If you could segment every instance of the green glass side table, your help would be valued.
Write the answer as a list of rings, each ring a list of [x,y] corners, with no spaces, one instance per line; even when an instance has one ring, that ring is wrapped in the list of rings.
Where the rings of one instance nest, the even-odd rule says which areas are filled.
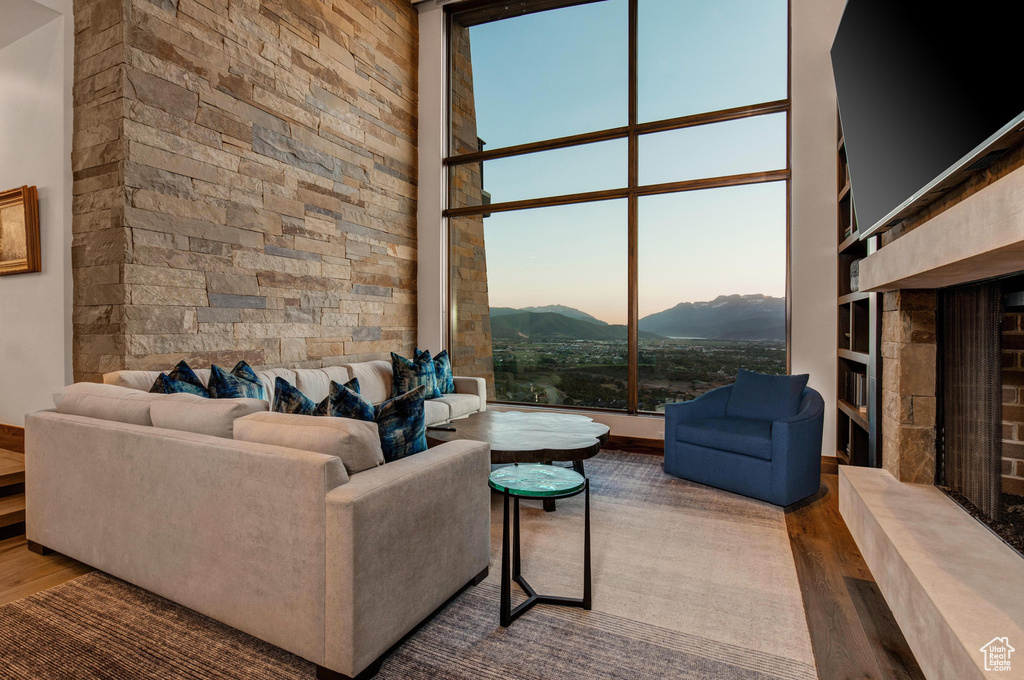
[[[500,621],[502,627],[507,627],[522,614],[537,604],[547,604],[591,609],[591,558],[589,480],[574,470],[545,464],[515,464],[494,470],[489,477],[489,486],[504,496]],[[584,589],[582,598],[570,598],[538,594],[523,577],[521,571],[520,524],[519,498],[555,500],[574,496],[585,493]],[[527,595],[527,599],[513,609],[511,605],[511,583],[513,579]],[[510,498],[514,505],[513,527],[510,538]]]

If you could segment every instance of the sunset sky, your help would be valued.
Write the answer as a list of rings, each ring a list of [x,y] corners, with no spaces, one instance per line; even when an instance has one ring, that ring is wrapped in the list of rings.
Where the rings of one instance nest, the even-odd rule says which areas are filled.
[[[488,149],[623,125],[627,122],[626,0],[605,0],[472,27],[471,42],[479,135]],[[640,200],[640,316],[657,312],[684,301],[710,300],[721,294],[785,294],[785,183],[772,183],[647,197]],[[680,0],[640,0],[640,121],[647,121],[786,98],[786,0],[717,0],[713,3],[693,3]],[[494,214],[484,220],[491,306],[517,307],[564,303],[611,323],[626,322],[626,200],[621,200]],[[784,113],[646,136],[640,143],[640,182],[646,184],[783,168],[786,162]],[[614,141],[488,162],[484,168],[485,186],[495,202],[622,187],[626,185],[626,141]]]

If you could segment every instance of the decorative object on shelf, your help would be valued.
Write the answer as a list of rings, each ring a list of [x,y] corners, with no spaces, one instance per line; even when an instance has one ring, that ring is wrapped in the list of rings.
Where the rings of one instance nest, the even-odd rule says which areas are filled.
[[[850,264],[850,286],[851,292],[859,292],[859,264],[861,260],[857,259]]]
[[[41,271],[40,239],[38,209],[38,194],[35,186],[24,186],[0,193],[0,275],[6,275],[37,272]]]

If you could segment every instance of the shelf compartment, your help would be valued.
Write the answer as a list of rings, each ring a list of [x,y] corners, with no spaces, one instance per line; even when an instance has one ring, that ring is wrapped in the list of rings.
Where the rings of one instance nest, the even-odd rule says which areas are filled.
[[[860,239],[858,232],[855,232],[839,244],[838,249],[839,254],[849,254],[861,257],[866,256],[866,247]]]
[[[861,299],[850,303],[851,327],[850,336],[851,340],[850,349],[854,352],[869,356],[870,346],[870,303],[868,299]]]
[[[846,305],[851,303],[869,299],[871,294],[867,292],[854,292],[838,297],[838,305]]]
[[[867,365],[869,362],[869,355],[866,353],[843,349],[838,349],[838,356],[843,359],[860,364]]]
[[[867,408],[859,409],[853,404],[843,399],[837,399],[838,408],[849,417],[851,421],[867,432],[869,426],[868,421],[868,413]]]

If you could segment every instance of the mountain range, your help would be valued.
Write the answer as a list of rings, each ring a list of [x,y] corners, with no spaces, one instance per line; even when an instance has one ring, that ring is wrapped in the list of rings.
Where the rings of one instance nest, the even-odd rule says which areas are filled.
[[[493,308],[491,318],[491,332],[493,338],[504,339],[623,341],[627,339],[627,329],[625,325],[614,325],[603,322],[596,323],[568,316],[562,313],[521,311],[513,310],[506,312],[501,308]],[[641,331],[640,337],[650,339],[659,339],[657,335]],[[502,310],[495,316],[494,310]]]
[[[675,337],[726,340],[785,340],[785,299],[757,294],[720,296],[711,301],[679,304],[669,309],[641,318],[639,324],[641,338],[652,339]],[[523,308],[495,307],[490,310],[492,337],[500,339],[626,340],[626,326],[606,323],[580,310],[562,305]]]
[[[720,296],[711,301],[679,304],[669,309],[641,318],[639,322],[640,330],[672,337],[688,337],[727,340],[771,340],[784,341],[786,337],[785,320],[785,298],[754,294]]]
[[[597,318],[578,309],[562,305],[546,305],[520,308],[500,307],[491,308],[490,315],[492,318],[505,315],[516,314],[523,312],[546,313],[554,313],[571,318],[588,322],[597,325],[608,326],[608,323]]]

